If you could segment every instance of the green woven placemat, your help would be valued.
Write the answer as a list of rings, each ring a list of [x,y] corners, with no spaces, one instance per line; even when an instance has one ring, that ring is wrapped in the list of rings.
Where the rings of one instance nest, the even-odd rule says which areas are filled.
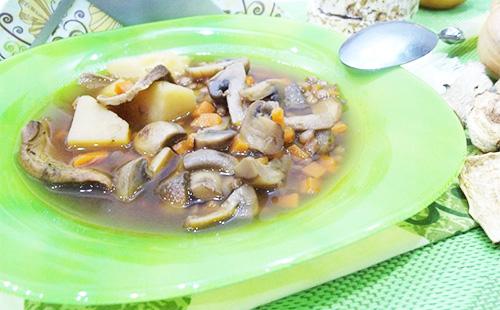
[[[444,309],[464,310],[477,309],[500,309],[500,254],[498,247],[492,245],[482,231],[476,228],[468,232],[392,259],[365,270],[279,300],[259,308],[261,310],[308,309]]]

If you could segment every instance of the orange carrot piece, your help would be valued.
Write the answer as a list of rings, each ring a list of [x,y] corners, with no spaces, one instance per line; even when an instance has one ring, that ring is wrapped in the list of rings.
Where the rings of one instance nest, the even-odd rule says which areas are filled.
[[[215,107],[209,102],[207,101],[203,101],[203,102],[199,104],[193,112],[192,115],[194,118],[198,117],[202,114],[208,113],[212,113],[216,111]]]
[[[348,127],[345,123],[341,122],[337,122],[331,129],[333,134],[336,135],[344,133],[348,128]]]
[[[277,107],[273,109],[271,113],[271,119],[276,123],[283,127],[285,126],[284,119],[284,111],[282,108],[278,107]]]
[[[284,142],[288,144],[293,142],[295,138],[295,132],[293,128],[289,127],[285,127],[284,130]]]
[[[337,163],[333,157],[327,155],[323,155],[321,156],[320,157],[319,164],[323,166],[323,168],[327,170],[328,172],[332,172],[336,171],[337,167]]]
[[[309,153],[308,153],[303,150],[298,146],[295,143],[287,148],[288,152],[293,156],[299,159],[306,159],[310,157]]]
[[[115,84],[114,91],[117,95],[120,94],[124,93],[130,89],[134,84],[132,81],[127,80],[123,80],[116,83]]]
[[[307,177],[301,182],[300,189],[301,193],[312,194],[318,193],[320,191],[321,185],[321,180],[317,178],[311,177]]]
[[[80,154],[78,155],[73,158],[72,163],[73,167],[77,168],[91,165],[103,160],[109,156],[109,152],[105,151],[93,151],[95,152],[91,152]]]
[[[172,145],[172,149],[178,154],[181,155],[193,150],[194,146],[194,134],[189,134],[186,139],[179,142],[173,146]]]
[[[323,166],[316,162],[311,162],[311,163],[304,167],[302,170],[305,174],[312,177],[319,178],[323,176],[326,171],[324,167]]]
[[[192,127],[197,127],[202,128],[214,126],[218,125],[222,123],[222,119],[221,116],[215,113],[203,113],[192,121],[191,124]]]
[[[290,194],[284,195],[276,197],[273,197],[272,202],[276,205],[286,208],[294,208],[298,206],[300,198],[298,193],[292,193]]]
[[[248,151],[249,150],[249,146],[248,143],[241,138],[240,135],[236,135],[233,140],[230,150],[230,152],[236,154],[240,153],[244,153]]]
[[[255,78],[254,80],[253,76],[249,75],[245,78],[245,82],[247,86],[251,86],[255,84]]]

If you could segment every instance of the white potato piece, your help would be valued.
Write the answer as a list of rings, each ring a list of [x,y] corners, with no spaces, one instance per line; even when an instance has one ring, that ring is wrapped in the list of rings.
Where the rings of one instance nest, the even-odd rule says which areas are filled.
[[[130,143],[129,124],[113,112],[108,110],[97,102],[92,96],[83,96],[77,98],[74,103],[75,111],[71,126],[67,138],[67,145],[71,147],[87,147],[98,146],[102,147],[111,146],[121,146]]]
[[[153,68],[157,65],[163,65],[175,76],[182,75],[187,67],[189,66],[190,58],[186,56],[179,55],[171,51],[163,51],[137,56],[129,57],[118,59],[107,64],[107,71],[113,75],[120,78],[137,80],[144,76]]]
[[[191,89],[164,81],[157,81],[151,85],[148,89],[141,92],[134,98],[133,103],[137,105],[140,111],[144,111],[146,114],[146,123],[158,121],[170,121],[186,115],[189,113],[193,112],[196,107],[196,97],[194,93]]]

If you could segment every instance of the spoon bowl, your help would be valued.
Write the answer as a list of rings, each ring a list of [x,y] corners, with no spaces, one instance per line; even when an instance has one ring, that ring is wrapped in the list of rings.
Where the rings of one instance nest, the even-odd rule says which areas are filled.
[[[364,29],[353,35],[346,41],[342,45],[339,51],[340,60],[346,65],[350,67],[365,70],[375,70],[404,64],[420,58],[433,50],[439,39],[437,35],[432,31],[424,27],[414,23],[402,21],[393,21],[389,22],[379,23]]]

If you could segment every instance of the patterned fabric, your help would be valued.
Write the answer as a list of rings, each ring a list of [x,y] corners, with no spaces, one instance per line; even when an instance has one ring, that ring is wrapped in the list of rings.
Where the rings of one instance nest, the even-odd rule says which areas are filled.
[[[492,245],[481,230],[475,229],[467,234],[463,234],[387,261],[373,267],[348,276],[299,293],[258,308],[262,310],[309,309],[321,310],[326,309],[344,310],[359,309],[367,310],[376,309],[408,309],[431,310],[439,309],[470,310],[474,309],[493,310],[500,309],[500,271],[499,248]]]

